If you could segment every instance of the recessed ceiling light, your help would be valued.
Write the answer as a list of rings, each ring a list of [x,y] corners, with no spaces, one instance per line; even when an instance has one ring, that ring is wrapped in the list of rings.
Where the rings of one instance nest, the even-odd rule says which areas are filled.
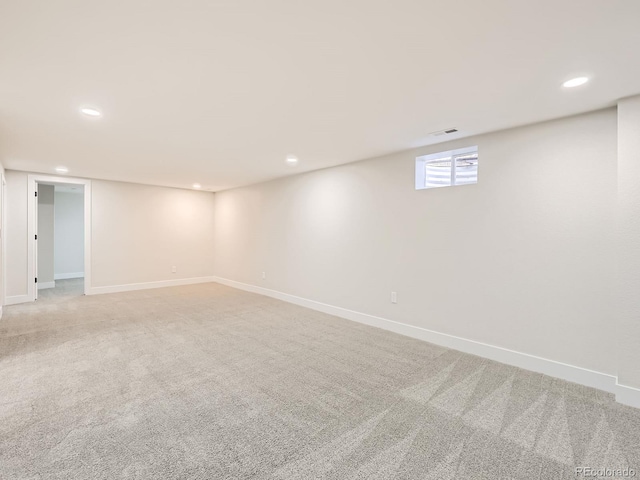
[[[82,107],[80,110],[83,114],[88,116],[95,117],[99,117],[103,114],[100,111],[94,108],[90,107]]]
[[[298,161],[298,158],[293,155],[288,155],[286,158],[286,163],[291,166],[293,166],[297,165]]]
[[[193,186],[194,189],[200,189],[202,188],[200,184],[198,183],[194,183]]]
[[[55,171],[60,174],[64,174],[68,173],[68,168],[63,166],[59,166],[55,168]]]
[[[568,80],[563,83],[563,86],[567,88],[571,88],[579,86],[586,84],[589,80],[589,79],[590,78],[582,76],[584,77],[578,77]]]

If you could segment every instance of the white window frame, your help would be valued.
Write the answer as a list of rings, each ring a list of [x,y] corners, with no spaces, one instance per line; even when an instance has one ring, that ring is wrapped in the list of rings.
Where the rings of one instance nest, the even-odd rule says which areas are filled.
[[[418,190],[457,186],[470,185],[477,183],[477,182],[456,185],[456,157],[467,155],[471,153],[478,153],[479,150],[477,145],[473,146],[467,147],[420,156],[416,158],[415,183],[415,189]],[[451,185],[426,186],[426,165],[429,161],[439,159],[444,157],[451,157]]]

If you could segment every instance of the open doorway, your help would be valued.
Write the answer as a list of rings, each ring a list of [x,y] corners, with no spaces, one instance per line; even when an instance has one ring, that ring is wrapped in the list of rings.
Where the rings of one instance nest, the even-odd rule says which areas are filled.
[[[38,223],[37,228],[37,298],[54,300],[84,295],[84,185],[38,183],[37,214]]]
[[[29,295],[32,300],[58,301],[87,294],[90,287],[90,236],[91,232],[90,211],[91,184],[89,180],[35,175],[29,175],[30,200],[28,211],[30,232],[29,267],[34,277],[29,289]]]

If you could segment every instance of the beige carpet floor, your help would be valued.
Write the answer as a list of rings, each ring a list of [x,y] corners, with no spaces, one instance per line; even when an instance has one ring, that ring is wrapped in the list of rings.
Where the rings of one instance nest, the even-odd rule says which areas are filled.
[[[0,477],[4,479],[439,479],[575,479],[574,467],[640,469],[640,411],[616,404],[610,394],[471,356],[271,299],[211,283],[199,285],[95,296],[44,296],[35,304],[8,306],[0,323]]]
[[[46,301],[46,303],[57,302],[64,302],[74,297],[78,297],[84,295],[84,278],[76,278],[74,279],[56,280],[54,288],[43,289],[38,291],[38,300],[41,302]]]

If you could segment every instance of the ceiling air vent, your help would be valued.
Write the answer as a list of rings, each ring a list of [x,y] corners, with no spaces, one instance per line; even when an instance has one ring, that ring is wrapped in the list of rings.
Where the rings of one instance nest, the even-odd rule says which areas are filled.
[[[430,133],[429,136],[440,136],[452,134],[457,132],[459,131],[455,128],[449,128],[447,129],[438,131]]]

